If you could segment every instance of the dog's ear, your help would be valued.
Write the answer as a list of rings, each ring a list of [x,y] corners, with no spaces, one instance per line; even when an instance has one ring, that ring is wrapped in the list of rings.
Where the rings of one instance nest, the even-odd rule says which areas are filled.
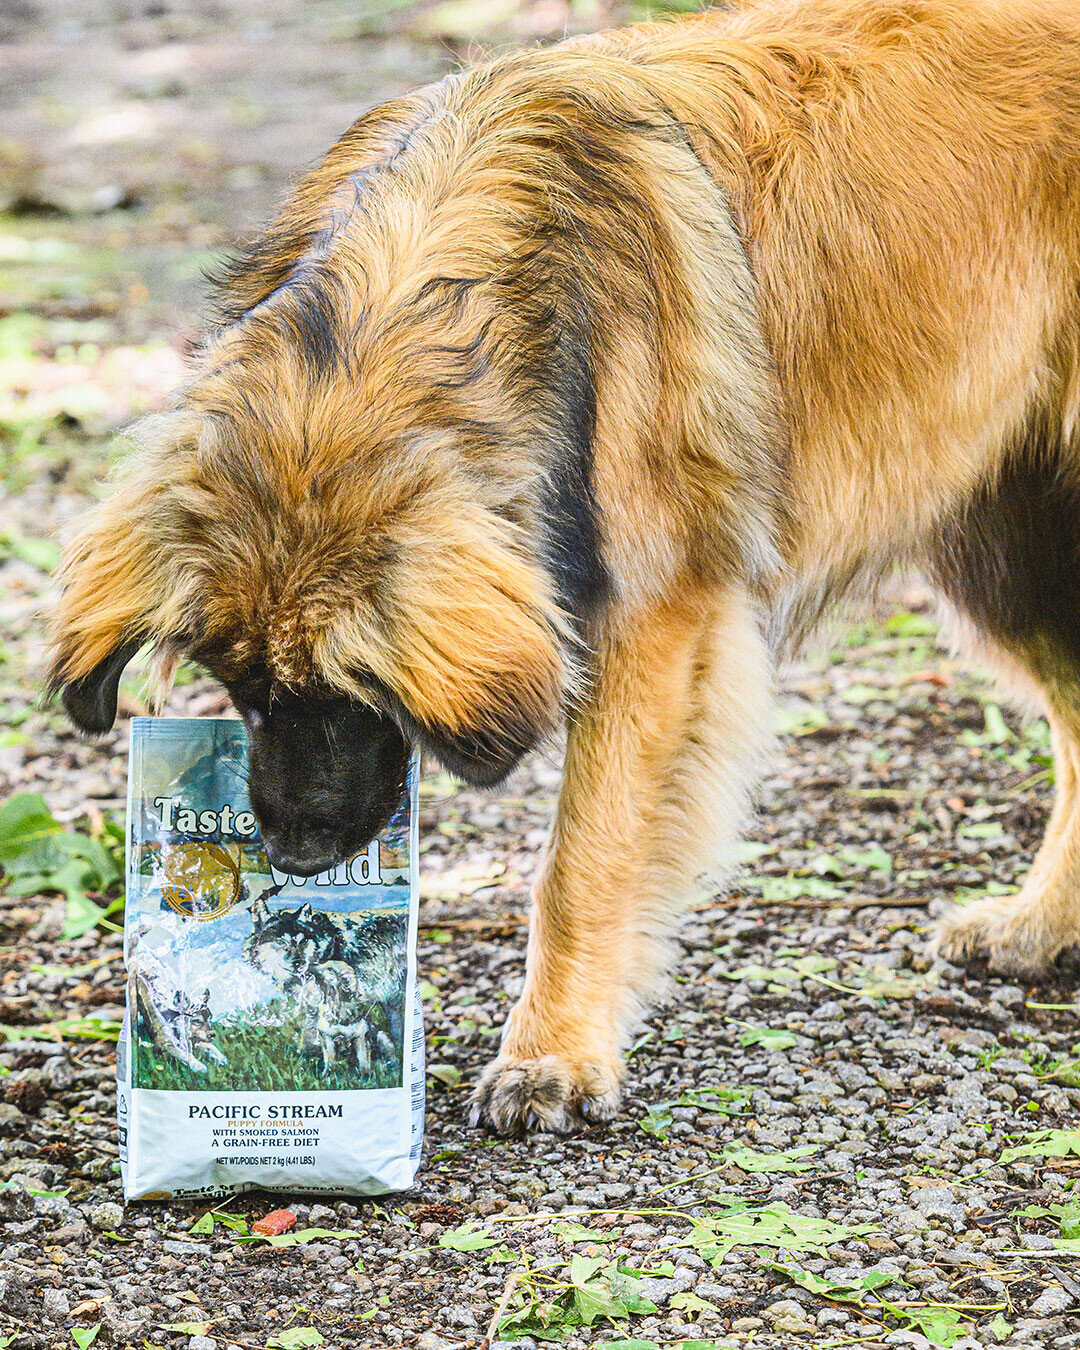
[[[91,671],[85,675],[62,684],[59,691],[64,709],[75,725],[84,732],[92,734],[104,734],[112,728],[117,712],[119,683],[124,669],[142,645],[142,639],[137,638],[122,643],[97,663]]]
[[[429,750],[453,773],[480,787],[501,782],[522,756],[554,728],[576,675],[568,652],[574,640],[569,622],[553,598],[550,577],[529,555],[511,526],[471,507],[457,504],[417,531],[397,537],[394,564],[379,577],[385,599],[380,613],[361,606],[337,620],[315,644],[316,663],[330,684],[347,691],[351,678],[362,690],[365,678],[375,681],[376,698],[409,739]]]
[[[176,634],[189,631],[195,608],[195,579],[184,563],[184,536],[194,528],[180,498],[185,490],[190,498],[197,492],[192,477],[198,445],[192,419],[171,413],[148,419],[131,433],[139,448],[126,465],[126,478],[119,490],[88,514],[78,535],[66,546],[57,576],[60,592],[50,618],[51,647],[47,689],[60,696],[66,710],[81,729],[98,734],[108,731],[115,720],[118,684],[124,667],[143,643],[152,640],[163,662],[176,654]]]
[[[493,787],[502,782],[524,756],[539,743],[552,727],[548,718],[531,716],[524,706],[493,712],[486,710],[477,718],[474,727],[453,732],[444,726],[422,722],[398,699],[391,694],[386,701],[390,712],[408,739],[433,756],[449,772],[474,787]]]

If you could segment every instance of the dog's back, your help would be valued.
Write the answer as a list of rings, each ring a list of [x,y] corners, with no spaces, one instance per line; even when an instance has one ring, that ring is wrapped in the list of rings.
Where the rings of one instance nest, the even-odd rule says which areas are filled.
[[[761,0],[678,24],[647,24],[596,40],[599,49],[631,60],[664,104],[674,110],[727,195],[750,251],[768,346],[777,366],[793,450],[789,468],[796,509],[787,557],[798,572],[856,572],[871,558],[918,550],[933,517],[996,469],[1001,447],[1018,427],[1052,407],[1058,421],[1072,427],[1078,412],[1077,270],[1080,265],[1080,9],[1070,0]]]

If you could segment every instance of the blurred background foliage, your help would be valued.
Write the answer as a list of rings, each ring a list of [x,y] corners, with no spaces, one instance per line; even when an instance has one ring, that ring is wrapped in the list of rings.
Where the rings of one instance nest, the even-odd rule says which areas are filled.
[[[27,490],[42,470],[35,453],[43,443],[74,458],[55,479],[85,491],[100,466],[97,451],[128,417],[155,406],[180,376],[182,356],[194,333],[205,268],[220,250],[254,229],[272,210],[287,182],[324,151],[366,107],[488,52],[516,44],[542,43],[647,17],[700,8],[695,0],[251,0],[4,0],[0,5],[0,470],[6,492]],[[0,550],[17,548],[21,526],[0,518]]]

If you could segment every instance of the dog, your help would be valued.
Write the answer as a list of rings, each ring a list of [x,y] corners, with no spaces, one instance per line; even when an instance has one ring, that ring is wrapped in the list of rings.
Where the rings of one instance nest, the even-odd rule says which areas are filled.
[[[775,669],[831,608],[902,565],[922,568],[974,648],[1049,718],[1058,759],[1058,798],[1041,852],[1020,894],[984,900],[944,919],[936,943],[955,962],[982,953],[995,969],[1034,980],[1080,937],[1080,20],[1072,0],[752,0],[738,8],[499,57],[366,112],[295,189],[275,222],[223,272],[208,333],[175,408],[143,424],[125,479],[67,550],[53,629],[52,682],[78,726],[101,734],[113,723],[119,675],[140,644],[155,643],[163,682],[181,654],[224,683],[251,733],[251,796],[272,862],[284,872],[313,873],[362,846],[392,810],[415,742],[470,784],[496,784],[562,721],[568,727],[564,779],[549,848],[536,883],[524,988],[474,1099],[474,1114],[501,1131],[570,1129],[616,1112],[626,1039],[670,961],[674,914],[696,878],[735,837],[768,751]]]

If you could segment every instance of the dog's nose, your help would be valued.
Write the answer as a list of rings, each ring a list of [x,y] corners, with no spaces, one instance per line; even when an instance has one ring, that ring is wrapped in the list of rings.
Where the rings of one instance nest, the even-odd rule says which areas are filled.
[[[295,831],[286,829],[276,830],[264,831],[263,842],[269,861],[277,871],[305,877],[333,869],[340,860],[338,841],[327,831]]]

